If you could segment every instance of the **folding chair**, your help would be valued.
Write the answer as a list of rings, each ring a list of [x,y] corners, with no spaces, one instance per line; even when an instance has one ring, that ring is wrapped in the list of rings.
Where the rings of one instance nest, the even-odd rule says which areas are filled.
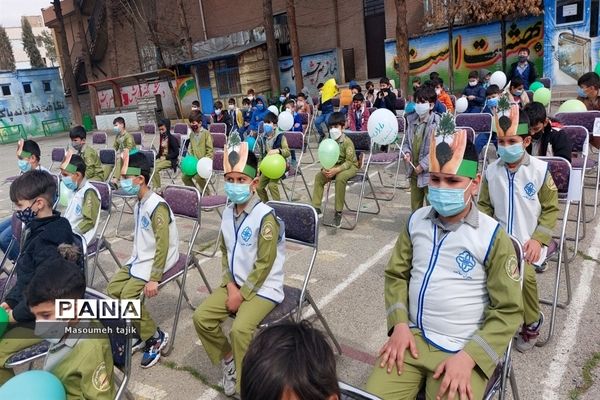
[[[135,131],[130,133],[134,140],[135,145],[140,147],[141,149],[142,147],[143,140],[142,136],[142,132],[140,131]]]
[[[143,124],[142,129],[144,136],[152,135],[152,139],[149,148],[153,148],[154,144],[154,141],[157,135],[158,130],[156,124],[154,123],[145,123],[147,124]]]
[[[175,133],[185,137],[188,135],[188,125],[184,123],[176,123],[173,128],[173,133]]]
[[[371,180],[369,176],[369,170],[372,154],[372,145],[370,137],[367,132],[350,132],[346,131],[346,136],[351,139],[354,144],[356,152],[363,155],[362,167],[358,170],[357,175],[349,180],[347,188],[346,197],[347,198],[349,188],[355,183],[360,183],[360,192],[358,200],[358,205],[356,209],[351,208],[346,200],[345,205],[351,212],[355,214],[354,221],[348,226],[341,225],[341,229],[352,230],[357,226],[360,213],[364,213],[376,215],[380,213],[380,207],[378,199]],[[362,210],[362,204],[365,197],[365,185],[368,184],[376,207],[376,211]],[[331,185],[336,180],[334,179],[328,183],[323,208],[323,216],[327,207]],[[323,221],[323,225],[333,227],[334,225]]]
[[[121,264],[109,241],[106,238],[106,232],[111,216],[112,205],[111,196],[111,188],[106,182],[98,182],[92,181],[91,183],[98,191],[100,195],[101,215],[104,222],[100,224],[100,228],[95,239],[88,244],[88,258],[93,257],[93,262],[91,270],[88,269],[88,286],[93,286],[95,270],[97,267],[106,281],[109,282],[108,276],[101,266],[98,260],[100,254],[104,251],[108,250],[113,259],[120,269]]]
[[[161,171],[161,173],[164,172],[171,181],[172,184],[175,184],[175,178],[177,178],[179,174],[180,170],[179,169],[179,160],[178,158],[177,163],[177,164],[174,171],[171,167],[167,169]],[[183,149],[182,140],[182,135],[179,133],[175,132],[172,134],[174,138],[175,137],[179,147],[179,157],[181,157],[182,152],[184,148]],[[184,124],[179,124],[182,125],[186,125]],[[187,124],[186,127],[187,129]]]
[[[286,241],[298,245],[312,249],[311,261],[308,266],[301,289],[284,285],[284,300],[269,313],[259,325],[260,329],[276,324],[286,319],[301,320],[303,308],[310,305],[337,349],[341,356],[342,349],[317,305],[308,291],[308,287],[318,251],[318,217],[315,208],[306,204],[274,201],[270,201],[266,204],[273,208],[277,217],[283,221],[285,229]]]
[[[340,388],[341,400],[381,400],[380,398],[365,391],[356,387],[340,381],[338,383]]]
[[[109,167],[110,171],[105,181],[110,182],[114,175],[115,171],[114,172],[116,161],[116,151],[113,149],[99,149],[99,156],[102,167]]]
[[[296,179],[297,180],[298,175],[301,178],[310,200],[312,200],[312,196],[301,168],[302,159],[304,154],[305,144],[304,140],[305,136],[302,132],[294,132],[290,131],[284,133],[289,149],[296,151],[296,165],[291,167],[288,173],[288,178],[293,177],[291,190],[291,194],[288,195],[283,178],[281,181],[284,193],[288,201],[294,201]]]
[[[301,119],[302,126],[304,127],[305,147],[308,151],[309,156],[310,154],[311,160],[309,163],[315,163],[315,158],[312,151],[310,147],[310,135],[313,130],[312,125],[314,119],[311,114],[304,113],[300,112],[299,115]]]
[[[202,191],[201,200],[201,207],[203,211],[208,211],[215,210],[222,218],[222,214],[219,209],[228,205],[228,196],[218,194],[214,184],[211,183],[216,175],[222,175],[224,171],[223,162],[224,153],[218,152],[213,154],[213,172],[211,177],[206,180],[206,184]],[[218,249],[219,241],[221,234],[221,230],[219,225],[217,238],[211,254],[203,251],[197,251],[197,253],[210,258],[214,257]],[[205,195],[209,184],[212,187],[214,194],[210,195]]]
[[[221,133],[226,135],[228,134],[227,129],[227,125],[224,123],[214,122],[209,125],[209,129],[208,129],[211,134],[214,133]]]
[[[73,243],[80,251],[81,256],[77,263],[81,268],[84,275],[86,279],[86,285],[87,283],[88,272],[87,263],[87,257],[88,259],[87,250],[87,243],[84,237],[80,234],[76,232],[73,232]]]
[[[556,260],[557,266],[552,299],[540,299],[540,302],[551,306],[551,315],[549,333],[545,339],[537,342],[536,345],[540,347],[545,345],[549,342],[553,335],[556,316],[556,307],[563,309],[571,302],[571,286],[569,260],[566,250],[565,242],[570,206],[573,200],[572,187],[570,183],[572,176],[572,169],[571,165],[567,160],[557,157],[539,157],[539,159],[548,162],[548,169],[551,174],[558,191],[559,199],[563,199],[565,205],[562,219],[562,223],[559,240],[553,239],[548,248],[547,257],[547,261]],[[563,304],[559,300],[559,292],[561,273],[564,265],[567,296],[566,300]]]
[[[102,131],[96,131],[92,132],[92,145],[102,145],[102,149],[106,149],[108,145],[108,140],[107,133]]]
[[[51,164],[49,169],[51,172],[55,164],[61,165],[60,164],[64,159],[66,153],[66,149],[63,147],[56,147],[52,149],[51,156]]]
[[[17,218],[14,212],[11,217],[11,227],[12,231],[11,240],[7,249],[3,256],[2,260],[0,263],[0,274],[5,274],[6,278],[0,278],[0,300],[4,301],[4,296],[7,292],[8,288],[14,284],[14,276],[17,259],[14,259],[13,266],[10,270],[4,266],[8,259],[8,255],[11,253],[12,249],[16,247],[20,248],[23,228],[23,223]]]
[[[492,137],[492,130],[493,122],[492,115],[487,113],[465,114],[457,114],[455,121],[456,126],[472,128],[475,133],[475,136],[482,134],[489,134],[488,139],[484,149],[483,157],[479,156],[482,161],[482,166],[481,173],[486,171],[488,160],[488,152]]]
[[[61,191],[60,178],[58,175],[54,174],[50,174],[53,178],[55,182],[56,186],[56,196],[53,204],[52,207],[54,210],[59,205],[60,195]]]
[[[546,77],[540,77],[542,78],[538,78],[538,79],[546,88],[551,89],[552,83],[550,78]]]
[[[213,140],[213,147],[215,151],[224,151],[225,146],[227,142],[227,137],[225,133],[215,132],[211,132],[212,142]]]
[[[211,287],[192,250],[200,229],[201,209],[201,195],[195,187],[168,185],[163,192],[163,197],[175,216],[179,220],[184,219],[193,221],[193,225],[186,253],[179,253],[179,257],[177,263],[163,275],[161,282],[159,284],[159,289],[163,287],[171,281],[175,281],[180,289],[176,307],[171,339],[162,353],[167,356],[172,350],[175,341],[178,322],[181,309],[182,298],[184,297],[192,310],[194,309],[185,290],[185,285],[189,266],[195,266],[209,292],[212,293]]]

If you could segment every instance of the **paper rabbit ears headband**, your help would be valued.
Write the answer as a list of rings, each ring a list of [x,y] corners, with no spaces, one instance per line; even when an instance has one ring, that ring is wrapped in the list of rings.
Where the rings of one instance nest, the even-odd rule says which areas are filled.
[[[443,113],[434,135],[431,135],[431,142],[429,152],[430,163],[429,168],[429,172],[437,172],[450,174],[474,179],[477,176],[478,166],[478,157],[473,143],[468,139],[466,130],[456,128],[454,117],[451,113]]]
[[[499,115],[497,111],[494,114],[494,120],[497,134],[499,137],[522,136],[529,136],[529,122],[526,114],[520,111],[518,105],[512,104],[508,111],[503,113],[505,115]]]
[[[223,163],[224,169],[224,173],[227,174],[231,172],[240,172],[254,179],[257,174],[257,169],[248,164],[249,148],[247,142],[242,142],[238,133],[235,131],[230,134]]]

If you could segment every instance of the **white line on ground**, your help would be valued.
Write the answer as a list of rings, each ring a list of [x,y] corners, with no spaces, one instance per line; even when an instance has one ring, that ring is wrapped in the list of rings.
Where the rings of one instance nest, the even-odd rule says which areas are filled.
[[[168,393],[165,391],[143,383],[139,382],[133,382],[133,387],[129,390],[133,393],[142,397],[142,399],[148,399],[159,400],[163,399],[167,397]]]
[[[591,293],[591,286],[593,281],[594,269],[595,266],[592,261],[586,260],[582,263],[580,279],[579,283],[573,294],[573,297],[568,309],[568,315],[564,325],[568,329],[563,329],[559,337],[554,339],[556,345],[555,354],[550,365],[547,369],[547,373],[542,383],[543,391],[541,398],[545,400],[557,400],[561,397],[558,392],[563,378],[569,364],[570,350],[575,347],[578,331],[583,310]],[[589,256],[597,260],[600,253],[600,248],[596,246],[590,248]],[[596,225],[594,236],[590,243],[600,243],[600,225]]]
[[[208,388],[207,390],[202,393],[202,395],[196,400],[210,400],[215,399],[219,396],[219,392],[211,388]]]

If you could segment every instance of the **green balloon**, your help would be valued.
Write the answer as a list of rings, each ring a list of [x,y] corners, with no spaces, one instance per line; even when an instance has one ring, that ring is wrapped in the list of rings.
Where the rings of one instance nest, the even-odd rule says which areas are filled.
[[[562,104],[561,105],[558,110],[558,113],[573,112],[584,112],[588,111],[584,103],[579,100],[575,99],[571,99],[566,101]]]
[[[544,87],[540,88],[534,93],[533,100],[540,103],[546,107],[550,104],[551,96],[551,91],[547,88]]]
[[[0,307],[0,338],[2,337],[8,327],[9,319],[8,313],[6,312],[4,308]]]
[[[600,62],[596,64],[594,71],[596,74],[600,75]]]
[[[538,89],[544,88],[544,86],[542,82],[536,81],[537,82],[533,82],[529,87],[529,90],[535,93]]]
[[[183,175],[192,177],[196,175],[197,173],[197,167],[198,159],[195,157],[191,155],[187,155],[181,162],[181,167],[180,167]]]
[[[286,162],[284,157],[278,154],[267,155],[261,162],[260,165],[260,170],[264,175],[270,179],[279,179],[285,174],[286,168]]]
[[[340,152],[339,146],[337,142],[332,139],[328,138],[323,140],[319,146],[318,151],[318,158],[323,168],[328,169],[332,168],[337,162],[339,158]]]

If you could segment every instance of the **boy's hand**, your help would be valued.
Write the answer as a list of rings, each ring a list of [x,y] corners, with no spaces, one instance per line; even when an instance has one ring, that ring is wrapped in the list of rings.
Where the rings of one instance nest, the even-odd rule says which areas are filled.
[[[16,321],[13,316],[13,313],[12,308],[9,312],[8,310],[9,323],[16,323]]]
[[[226,308],[232,313],[237,313],[238,310],[243,300],[243,298],[240,289],[234,284],[230,282],[227,286],[228,296],[226,303]]]
[[[411,157],[411,153],[404,153],[404,156],[403,157],[405,161],[410,163],[412,158]]]
[[[143,291],[145,296],[149,298],[151,298],[157,295],[158,293],[158,282],[152,281],[148,281],[144,287]]]
[[[13,310],[11,308],[6,302],[2,302],[0,305],[0,307],[1,307],[8,313]]]
[[[415,169],[414,168],[415,175],[419,175],[423,173],[423,169],[421,165],[417,165]]]
[[[268,154],[269,155],[281,154],[280,153],[278,149],[273,149],[269,151]]]
[[[471,95],[467,96],[467,99],[470,100],[474,100],[475,98],[475,96],[474,95]]]
[[[388,340],[379,351],[379,355],[381,359],[380,367],[384,369],[387,365],[387,373],[391,373],[394,365],[396,364],[398,376],[403,372],[403,366],[405,351],[409,349],[413,358],[418,359],[418,354],[414,337],[407,323],[400,323],[395,325],[393,333]]]
[[[532,264],[540,259],[541,253],[541,243],[534,239],[530,239],[524,244],[523,248],[525,259],[528,263]]]
[[[451,400],[458,394],[457,399],[464,400],[462,399],[474,400],[471,384],[471,377],[472,371],[476,364],[469,354],[464,351],[461,351],[448,358],[438,365],[432,378],[437,379],[444,375],[440,388],[436,396],[436,400],[440,400],[444,398]]]

